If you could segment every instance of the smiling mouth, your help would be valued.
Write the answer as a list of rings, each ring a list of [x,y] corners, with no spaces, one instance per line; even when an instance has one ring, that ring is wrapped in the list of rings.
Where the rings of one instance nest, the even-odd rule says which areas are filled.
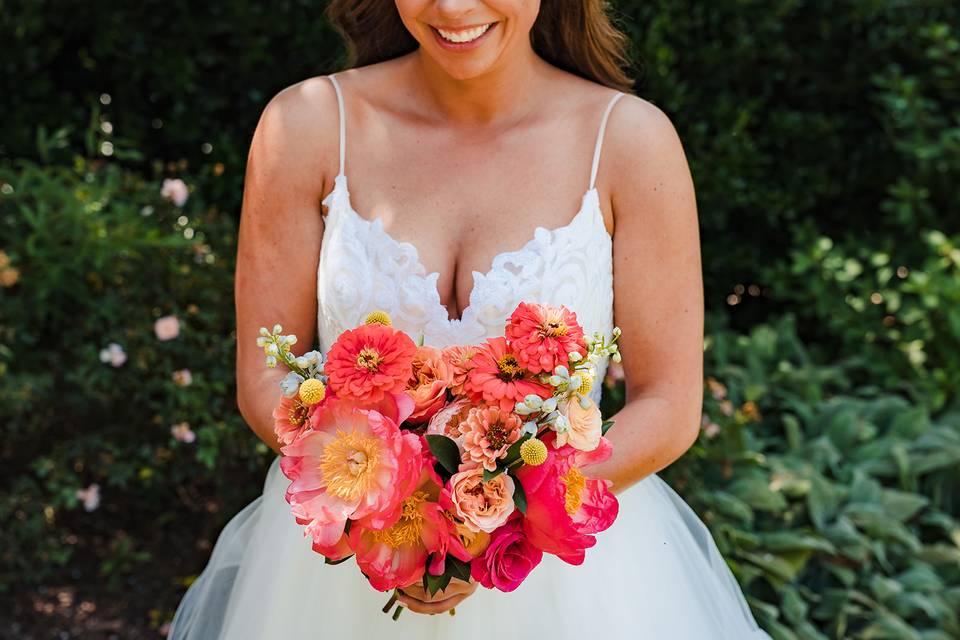
[[[497,23],[493,22],[487,24],[465,29],[453,31],[430,26],[443,40],[452,44],[466,44],[475,41],[481,37],[492,27]]]

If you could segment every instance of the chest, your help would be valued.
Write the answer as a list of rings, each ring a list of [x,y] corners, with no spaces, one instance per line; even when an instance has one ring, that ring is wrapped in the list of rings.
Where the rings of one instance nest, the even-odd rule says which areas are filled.
[[[533,237],[538,226],[553,230],[568,225],[578,211],[587,185],[590,140],[572,135],[550,120],[536,126],[515,128],[496,136],[415,125],[392,123],[378,116],[355,128],[353,152],[349,162],[350,207],[365,220],[379,220],[385,232],[396,241],[416,245],[418,259],[428,273],[437,272],[437,290],[450,318],[460,317],[469,303],[474,271],[488,272],[498,254],[519,250]]]
[[[589,190],[579,199],[575,214],[558,227],[536,226],[518,247],[497,251],[490,259],[489,268],[472,269],[467,275],[463,305],[455,316],[443,301],[442,272],[427,267],[421,257],[422,238],[403,240],[393,237],[380,217],[364,218],[354,208],[346,176],[341,177],[323,201],[327,209],[318,274],[317,291],[321,341],[359,323],[367,313],[379,308],[391,314],[397,327],[413,335],[424,334],[428,343],[443,345],[478,341],[502,332],[504,320],[521,300],[565,305],[583,315],[587,327],[609,325],[612,301],[612,240],[605,226],[595,188]]]

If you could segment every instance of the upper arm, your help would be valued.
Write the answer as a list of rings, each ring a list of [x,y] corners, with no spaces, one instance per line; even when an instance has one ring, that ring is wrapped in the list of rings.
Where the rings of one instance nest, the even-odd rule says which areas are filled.
[[[263,110],[251,140],[246,167],[240,220],[235,280],[238,397],[242,397],[247,381],[257,379],[264,370],[262,351],[254,345],[260,327],[281,324],[285,333],[298,335],[297,354],[308,350],[314,341],[316,329],[316,277],[323,227],[319,203],[329,181],[324,177],[335,175],[337,159],[337,109],[332,87],[327,79],[315,78],[289,87],[275,95]]]
[[[668,117],[655,105],[634,96],[626,96],[610,116],[612,162],[608,177],[615,224],[613,247],[614,277],[614,321],[623,331],[620,341],[627,397],[649,395],[664,398],[677,410],[678,426],[686,426],[689,419],[691,440],[696,437],[702,412],[704,303],[698,217],[692,176],[678,135]]]

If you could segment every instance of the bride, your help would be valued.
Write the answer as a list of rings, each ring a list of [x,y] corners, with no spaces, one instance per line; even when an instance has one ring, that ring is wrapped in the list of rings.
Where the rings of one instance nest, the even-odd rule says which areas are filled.
[[[625,40],[606,17],[602,0],[333,0],[327,15],[349,40],[355,68],[298,83],[277,94],[265,108],[252,139],[245,182],[236,277],[238,402],[242,414],[262,441],[278,451],[271,418],[283,371],[265,369],[256,341],[258,327],[276,322],[300,337],[300,354],[316,340],[321,351],[376,308],[389,312],[395,326],[436,346],[479,342],[502,331],[505,319],[520,300],[568,306],[588,333],[620,327],[627,400],[609,434],[616,454],[590,474],[612,480],[621,515],[577,567],[548,554],[525,582],[509,594],[457,580],[431,598],[418,583],[403,588],[398,600],[411,612],[394,621],[378,611],[387,595],[374,590],[353,563],[326,565],[290,515],[276,459],[267,474],[263,494],[232,519],[220,535],[208,565],[186,593],[175,615],[169,637],[180,639],[313,638],[548,638],[765,639],[707,529],[688,506],[656,475],[695,442],[702,408],[703,297],[695,194],[682,146],[667,115],[630,91],[623,71]],[[595,384],[590,394],[599,402],[603,385]]]

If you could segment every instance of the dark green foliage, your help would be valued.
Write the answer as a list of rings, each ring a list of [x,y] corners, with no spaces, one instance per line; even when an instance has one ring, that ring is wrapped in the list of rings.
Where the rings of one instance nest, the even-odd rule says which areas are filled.
[[[697,190],[708,313],[704,434],[690,452],[663,474],[707,523],[746,592],[757,617],[776,640],[836,638],[938,640],[960,636],[960,401],[960,107],[960,6],[937,0],[622,2],[614,3],[646,74],[637,92],[668,113],[683,142]],[[267,100],[291,83],[332,70],[342,51],[316,2],[101,5],[77,9],[63,2],[17,3],[0,12],[0,96],[0,252],[0,443],[0,592],[45,581],[75,560],[75,539],[105,539],[95,578],[110,584],[159,566],[166,551],[152,532],[200,525],[208,538],[260,488],[269,453],[244,426],[234,403],[233,265],[242,181],[250,135]],[[163,177],[182,177],[192,190],[182,210],[159,196]],[[609,419],[625,401],[623,385],[608,379],[601,410]],[[158,341],[152,323],[166,314],[181,319],[180,336]],[[128,360],[119,368],[100,361],[99,352],[111,342],[121,343]],[[96,482],[101,487],[100,507],[86,513],[76,492]],[[444,576],[426,578],[430,589],[469,570],[449,556]],[[195,435],[193,443],[175,440],[170,427],[186,421]],[[177,581],[160,597],[171,607],[183,589]],[[178,386],[171,374],[188,367],[193,384]],[[452,474],[440,442],[439,470]]]

